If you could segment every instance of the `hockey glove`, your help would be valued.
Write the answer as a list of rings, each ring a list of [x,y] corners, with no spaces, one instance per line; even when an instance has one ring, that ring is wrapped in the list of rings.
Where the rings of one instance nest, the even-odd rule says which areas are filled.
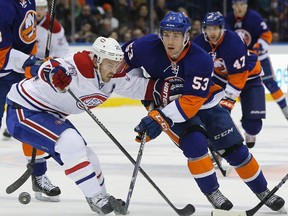
[[[157,79],[154,85],[153,95],[155,106],[157,107],[161,106],[164,107],[170,103],[172,101],[180,97],[183,91],[183,85],[184,81],[182,78],[178,77],[168,77],[163,80],[163,79]]]
[[[254,44],[253,48],[252,48],[255,53],[259,56],[266,54],[268,50],[269,45],[265,40],[260,38],[261,39],[258,39],[257,43]]]
[[[138,142],[141,142],[141,138],[143,133],[146,131],[147,134],[146,139],[147,143],[149,140],[154,139],[162,133],[160,132],[170,129],[172,122],[170,119],[165,116],[163,112],[157,109],[153,109],[148,115],[149,116],[144,117],[139,124],[135,127],[134,131],[139,133],[135,140]]]
[[[223,97],[219,103],[221,106],[227,110],[228,110],[229,113],[231,113],[231,111],[233,108],[236,101],[236,100],[226,97],[224,97],[224,99]]]
[[[41,73],[42,74],[44,75],[44,80],[52,86],[52,87],[56,92],[60,92],[61,93],[65,92],[72,80],[72,78],[68,71],[63,67],[59,65],[56,66],[51,68],[49,67],[44,67]]]
[[[39,69],[41,64],[42,64],[42,61],[38,58],[33,55],[30,55],[28,59],[26,60],[22,66],[26,78],[31,78],[35,76],[37,76],[38,72]]]

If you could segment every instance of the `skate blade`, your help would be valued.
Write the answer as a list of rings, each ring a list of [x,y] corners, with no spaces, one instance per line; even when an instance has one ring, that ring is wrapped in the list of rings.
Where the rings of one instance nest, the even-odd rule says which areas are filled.
[[[8,137],[3,135],[2,140],[3,141],[8,141],[12,139],[12,137]]]
[[[287,214],[287,212],[285,208],[283,207],[277,211],[282,214]]]
[[[49,202],[59,202],[60,200],[60,199],[59,195],[55,196],[47,196],[41,192],[35,192],[35,198],[40,201]]]

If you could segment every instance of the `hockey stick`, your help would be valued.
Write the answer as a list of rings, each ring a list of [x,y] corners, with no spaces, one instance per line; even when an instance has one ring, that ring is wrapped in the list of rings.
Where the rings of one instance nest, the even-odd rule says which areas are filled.
[[[277,186],[274,187],[266,197],[253,208],[249,210],[245,211],[237,211],[239,212],[233,211],[228,211],[216,209],[213,210],[211,214],[213,216],[253,216],[266,202],[269,198],[275,194],[278,190],[288,179],[288,174],[286,174],[286,175]]]
[[[55,8],[56,0],[52,0],[51,5],[50,15],[50,19],[47,38],[46,44],[45,55],[44,59],[45,58],[49,57],[51,45],[51,41],[53,29],[54,22],[55,16],[55,12],[56,6]]]
[[[232,169],[224,169],[222,165],[218,159],[217,156],[211,146],[209,146],[209,149],[213,159],[217,165],[220,171],[225,178],[227,176],[231,173]]]
[[[137,176],[139,171],[141,159],[142,159],[143,152],[145,143],[146,143],[146,132],[144,132],[141,138],[141,143],[139,148],[137,157],[133,172],[129,188],[127,196],[124,210],[124,214],[126,215],[128,211],[128,209],[132,195],[134,188]]]
[[[6,193],[9,194],[13,193],[15,191],[25,183],[32,173],[33,172],[33,168],[36,156],[36,148],[33,147],[32,153],[32,157],[30,163],[27,164],[27,169],[16,181],[6,188]]]
[[[98,119],[88,107],[70,90],[72,89],[67,89],[68,93],[81,105],[86,112],[100,127],[117,146],[122,152],[130,161],[134,166],[137,163],[125,149],[116,139],[109,131]],[[155,183],[154,182],[144,170],[139,166],[139,170],[142,174],[157,191],[162,197],[177,214],[181,216],[187,216],[192,215],[195,211],[194,205],[190,204],[186,205],[184,208],[180,209],[176,208]]]

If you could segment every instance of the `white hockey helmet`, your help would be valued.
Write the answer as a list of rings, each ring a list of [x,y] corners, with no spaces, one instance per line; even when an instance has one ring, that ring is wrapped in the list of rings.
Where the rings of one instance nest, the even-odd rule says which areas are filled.
[[[101,36],[97,38],[92,45],[91,50],[90,50],[92,55],[93,54],[97,56],[98,65],[99,64],[101,64],[103,60],[104,59],[108,59],[116,61],[122,61],[124,57],[124,54],[119,43],[114,39],[112,38],[106,38]]]
[[[36,7],[40,7],[42,6],[45,7],[43,6],[47,7],[48,5],[47,0],[35,0],[36,6]]]

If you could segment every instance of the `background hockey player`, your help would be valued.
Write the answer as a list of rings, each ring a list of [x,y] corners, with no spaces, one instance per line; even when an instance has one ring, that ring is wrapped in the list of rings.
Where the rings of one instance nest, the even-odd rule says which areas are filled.
[[[100,214],[108,214],[114,210],[118,212],[124,212],[123,201],[117,200],[106,192],[104,177],[99,162],[98,158],[94,151],[87,146],[84,139],[72,123],[64,117],[70,114],[76,114],[84,112],[83,108],[66,90],[68,87],[81,100],[90,108],[95,107],[106,101],[109,96],[114,92],[120,95],[137,99],[152,99],[152,94],[146,98],[146,93],[147,85],[149,80],[136,76],[127,76],[124,70],[123,57],[123,53],[120,46],[117,41],[111,38],[98,37],[93,44],[90,51],[84,51],[75,53],[62,58],[51,59],[43,63],[39,70],[36,78],[22,80],[19,84],[14,84],[8,94],[7,99],[8,108],[7,117],[7,127],[13,137],[23,142],[29,143],[33,146],[44,151],[53,157],[57,162],[65,167],[65,174],[74,181],[76,185],[80,188],[85,196],[88,203],[92,210]]]
[[[36,57],[41,58],[41,59],[45,57],[45,54],[47,38],[48,34],[47,33],[49,27],[50,19],[50,15],[48,12],[48,7],[47,0],[36,0],[37,26],[37,52]],[[52,33],[50,51],[49,56],[53,58],[60,57],[65,57],[69,52],[69,45],[65,36],[65,34],[63,26],[55,19],[54,20]]]
[[[195,38],[194,42],[204,49],[213,58],[214,66],[213,81],[221,86],[225,89],[225,97],[220,101],[220,105],[227,109],[230,113],[233,108],[237,98],[240,96],[242,115],[241,123],[246,134],[251,134],[255,136],[261,131],[262,125],[262,118],[265,118],[265,92],[261,77],[263,74],[262,68],[260,63],[257,59],[257,55],[247,49],[245,42],[240,38],[238,34],[230,30],[225,30],[225,23],[223,15],[219,12],[210,12],[206,14],[202,24],[203,33]],[[255,140],[246,140],[246,145],[251,149],[255,144]]]
[[[273,99],[275,100],[281,109],[286,118],[288,119],[288,111],[287,102],[285,96],[275,80],[273,69],[270,60],[268,52],[269,45],[271,44],[272,38],[272,33],[267,25],[259,13],[252,9],[248,9],[247,0],[232,0],[233,12],[228,13],[225,21],[227,28],[237,32],[241,37],[243,37],[249,49],[254,50],[258,55],[258,59],[261,63],[264,73],[263,80],[264,84],[271,94]],[[255,138],[254,134],[247,134],[247,139],[253,140]]]
[[[0,6],[1,10],[0,17],[0,53],[1,57],[0,66],[0,126],[1,126],[5,103],[7,94],[10,89],[12,84],[18,82],[24,78],[24,66],[33,65],[36,61],[35,55],[37,51],[35,44],[36,40],[36,23],[35,0],[28,1],[12,0],[10,1],[0,1]],[[46,170],[47,170],[46,163],[42,163],[44,159],[37,157],[32,176],[33,186],[33,190],[36,191],[36,195],[42,197],[42,192],[45,192],[52,200],[57,201],[59,200],[60,189],[56,186],[53,185],[45,174]],[[31,77],[36,74],[31,74],[31,70],[25,70],[25,77]],[[30,149],[26,149],[25,155],[28,155],[31,159],[32,149],[30,146]],[[38,150],[36,154],[42,154]]]
[[[221,99],[225,96],[223,89],[213,83],[211,79],[211,75],[213,70],[213,62],[211,57],[204,50],[194,43],[189,41],[190,20],[186,15],[180,12],[169,12],[160,23],[160,30],[159,35],[151,34],[127,43],[122,46],[125,59],[130,68],[136,68],[143,67],[147,73],[146,77],[151,78],[150,87],[151,91],[154,91],[155,103],[160,108],[152,110],[136,127],[135,131],[141,134],[146,130],[148,139],[155,139],[163,130],[183,152],[187,160],[187,164],[189,169],[200,189],[211,203],[214,208],[228,210],[234,206],[219,190],[219,186],[213,164],[208,154],[208,141],[206,135],[209,139],[209,142],[235,170],[252,191],[261,199],[269,193],[266,180],[255,158],[249,151],[231,118],[229,112],[218,104]],[[159,88],[160,81],[171,77],[185,80],[183,84],[184,88],[181,96],[177,99],[169,103],[166,91],[167,88]],[[277,211],[283,207],[285,202],[281,197],[275,195],[265,203],[269,207],[273,210]]]
[[[45,53],[48,34],[48,32],[50,21],[50,15],[48,12],[48,5],[47,0],[35,0],[36,6],[36,12],[37,26],[36,30],[37,30],[36,42],[37,48],[37,53],[34,55],[38,58],[43,59],[45,58]],[[60,23],[55,19],[54,20],[52,34],[51,39],[51,43],[49,57],[55,58],[56,57],[63,57],[69,53],[69,45],[65,36],[64,29]],[[3,133],[4,138],[7,139],[11,138],[11,136],[7,130],[6,128]],[[27,153],[31,151],[27,149]],[[25,148],[29,148],[27,147],[25,146]]]

